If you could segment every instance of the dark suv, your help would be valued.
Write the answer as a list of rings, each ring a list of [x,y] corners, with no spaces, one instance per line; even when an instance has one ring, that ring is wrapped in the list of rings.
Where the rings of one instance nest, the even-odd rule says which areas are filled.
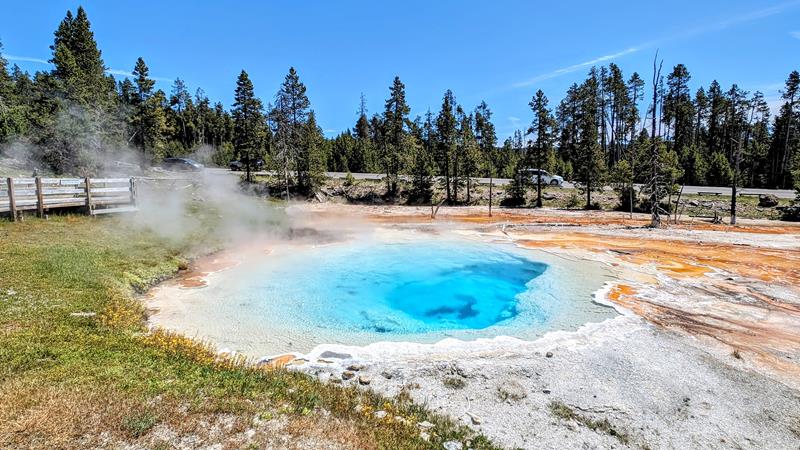
[[[165,158],[162,162],[161,167],[167,170],[174,171],[200,171],[204,169],[204,166],[200,163],[191,159],[187,158]]]
[[[230,162],[229,166],[231,171],[242,171],[246,170],[246,161],[235,160]],[[253,161],[251,166],[251,170],[255,171],[259,171],[263,169],[264,165],[264,161],[262,159],[258,159]]]

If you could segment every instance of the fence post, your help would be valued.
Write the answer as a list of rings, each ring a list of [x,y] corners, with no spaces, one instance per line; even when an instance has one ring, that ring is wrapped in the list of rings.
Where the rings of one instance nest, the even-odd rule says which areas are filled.
[[[9,205],[11,217],[12,222],[17,220],[17,212],[15,199],[14,186],[14,182],[12,177],[7,178],[8,192]]]
[[[132,205],[132,206],[136,206],[137,199],[136,198],[137,194],[136,192],[136,188],[135,177],[131,177],[130,180],[130,201]]]
[[[93,209],[91,193],[91,181],[89,177],[85,177],[84,181],[85,181],[86,204],[87,212],[86,210],[87,215],[93,215]]]
[[[36,192],[37,200],[37,213],[38,217],[43,218],[44,216],[44,208],[43,193],[41,177],[35,177]]]

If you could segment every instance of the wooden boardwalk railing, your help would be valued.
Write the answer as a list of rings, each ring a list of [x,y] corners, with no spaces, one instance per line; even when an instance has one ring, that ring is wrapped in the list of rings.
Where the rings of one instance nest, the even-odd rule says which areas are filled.
[[[9,213],[12,220],[16,220],[24,210],[36,210],[39,216],[43,217],[46,211],[63,208],[83,207],[86,214],[93,215],[136,211],[136,178],[52,178],[36,177],[34,178],[7,178],[0,185],[0,213]]]

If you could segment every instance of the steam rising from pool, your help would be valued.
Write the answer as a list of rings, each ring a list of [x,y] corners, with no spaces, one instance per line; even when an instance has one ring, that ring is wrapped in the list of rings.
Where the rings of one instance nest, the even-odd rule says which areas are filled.
[[[291,351],[306,352],[318,344],[333,343],[360,345],[381,341],[435,342],[446,337],[465,339],[505,335],[531,339],[553,329],[574,329],[587,322],[600,321],[615,314],[610,308],[592,303],[592,292],[601,287],[608,274],[601,267],[585,262],[572,262],[535,251],[519,249],[508,244],[488,243],[456,237],[400,236],[392,235],[319,246],[275,243],[267,252],[246,259],[237,267],[211,276],[207,287],[189,290],[166,285],[154,295],[154,305],[161,311],[153,317],[154,323],[208,339],[221,346],[257,356]]]

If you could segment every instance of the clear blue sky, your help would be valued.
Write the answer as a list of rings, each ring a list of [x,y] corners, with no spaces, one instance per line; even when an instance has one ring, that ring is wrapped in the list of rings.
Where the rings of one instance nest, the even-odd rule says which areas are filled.
[[[790,71],[800,69],[800,1],[677,0],[667,3],[646,2],[518,1],[330,1],[280,2],[142,1],[83,1],[107,66],[114,71],[130,71],[137,57],[143,56],[162,89],[168,92],[173,78],[182,77],[192,90],[201,86],[212,100],[230,104],[236,77],[242,68],[248,71],[263,102],[271,100],[290,65],[297,67],[319,121],[328,136],[353,126],[361,92],[365,94],[370,112],[381,112],[392,78],[398,74],[405,83],[412,116],[438,110],[444,90],[452,88],[458,101],[471,110],[484,98],[490,105],[501,138],[528,124],[531,115],[527,104],[536,89],[543,89],[554,107],[570,84],[582,80],[591,64],[618,63],[627,77],[635,70],[649,81],[654,53],[659,49],[666,71],[678,62],[688,65],[694,88],[716,79],[725,87],[735,82],[748,91],[760,90],[776,104],[779,89]],[[80,3],[54,0],[13,2],[0,17],[0,35],[7,58],[30,72],[48,67],[34,60],[49,60],[52,34],[68,8],[75,10]]]

